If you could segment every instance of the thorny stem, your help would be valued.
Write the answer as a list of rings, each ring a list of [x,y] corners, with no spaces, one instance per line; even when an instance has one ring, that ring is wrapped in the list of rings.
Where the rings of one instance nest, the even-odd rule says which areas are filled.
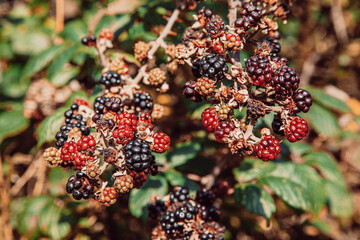
[[[180,11],[179,9],[175,9],[172,14],[167,23],[164,29],[157,39],[155,41],[148,53],[147,59],[151,59],[155,56],[154,55],[160,46],[164,46],[164,40],[171,31],[171,30],[177,19],[179,15]],[[132,82],[132,83],[137,84],[139,83],[146,73],[146,69],[148,65],[147,62],[146,64],[142,66],[139,70],[137,75]]]
[[[228,7],[229,11],[228,15],[229,23],[230,26],[233,26],[235,21],[237,17],[237,0],[228,0]],[[235,51],[234,56],[235,62],[235,66],[240,69],[242,68],[240,57],[240,50],[236,50],[238,51]]]

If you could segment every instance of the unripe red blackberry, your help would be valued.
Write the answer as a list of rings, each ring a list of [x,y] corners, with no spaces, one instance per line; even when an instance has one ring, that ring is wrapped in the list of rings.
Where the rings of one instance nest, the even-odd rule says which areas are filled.
[[[64,166],[71,166],[74,162],[78,155],[78,153],[77,144],[73,141],[69,141],[68,143],[67,141],[61,149],[61,153],[60,158],[62,160],[61,164]]]
[[[291,121],[286,127],[285,130],[285,134],[287,138],[290,142],[295,142],[300,140],[306,136],[307,136],[308,132],[308,125],[306,121],[300,117],[294,117]]]
[[[215,54],[211,53],[202,58],[201,60],[198,60],[193,63],[192,71],[195,77],[199,78],[200,77],[204,76],[214,80],[220,80],[224,78],[225,76],[224,74],[228,72],[229,69],[224,58]]]
[[[312,99],[311,94],[307,91],[303,89],[299,89],[293,94],[292,98],[295,104],[295,106],[292,110],[293,115],[294,114],[297,114],[301,112],[303,112],[305,113],[309,111],[312,104]]]
[[[128,125],[122,125],[115,129],[112,133],[113,137],[116,139],[116,143],[121,144],[126,144],[134,138],[134,132],[132,128]]]
[[[170,195],[170,201],[171,203],[178,202],[186,202],[190,197],[189,193],[189,189],[187,187],[177,186],[175,187],[174,187],[173,191]]]
[[[123,83],[119,74],[115,72],[109,71],[108,71],[104,74],[103,74],[99,81],[99,83],[104,85],[107,88],[109,88],[113,86],[121,86]]]
[[[131,172],[130,174],[133,178],[133,187],[137,189],[140,189],[143,184],[147,181],[147,176],[143,173],[145,172],[136,173],[138,172]]]
[[[87,150],[89,149],[94,150],[95,148],[96,142],[93,136],[89,135],[90,136],[84,136],[80,139],[77,141],[78,151]]]
[[[57,166],[61,161],[60,156],[60,152],[54,147],[50,147],[44,150],[43,157],[46,162],[51,166]]]
[[[216,87],[216,81],[213,80],[206,77],[202,77],[198,79],[196,83],[197,91],[198,89],[199,94],[205,97],[210,95],[214,90]]]
[[[106,206],[109,206],[113,204],[117,201],[118,195],[118,194],[114,187],[105,187],[105,189],[100,193],[99,200],[100,203]]]
[[[217,141],[219,142],[223,142],[223,138],[229,135],[235,128],[235,127],[232,122],[228,121],[222,121],[215,127],[214,131],[214,135]]]
[[[162,70],[159,68],[155,68],[151,70],[150,69],[149,76],[149,80],[150,84],[154,86],[158,86],[164,83],[166,79],[166,72]]]
[[[140,61],[145,60],[143,59],[147,58],[148,51],[150,50],[150,46],[147,43],[140,41],[136,43],[135,42],[134,49],[134,54],[135,58],[139,60]]]
[[[124,125],[126,125],[130,126],[133,131],[136,131],[137,123],[138,122],[137,119],[136,115],[129,113],[125,111],[124,112],[118,115],[117,123],[120,127]]]
[[[126,193],[130,191],[133,187],[133,177],[129,175],[125,175],[123,176],[117,177],[114,182],[114,186],[116,190],[120,193]]]
[[[258,157],[264,161],[265,162],[272,160],[276,158],[280,152],[281,149],[279,145],[279,141],[273,136],[271,135],[264,135],[258,143],[254,146],[254,150]]]
[[[145,111],[151,112],[153,108],[154,105],[153,100],[149,92],[138,92],[134,94],[134,98],[133,103],[135,107],[138,112]]]
[[[240,11],[240,15],[241,17],[236,20],[234,24],[236,28],[238,28],[244,31],[246,31],[248,30],[257,23],[263,15],[263,10],[262,6],[255,6],[251,3],[245,3],[242,10]]]
[[[163,153],[163,152],[167,151],[170,145],[170,137],[166,134],[162,132],[158,133],[153,134],[153,140],[154,142],[152,146],[152,150],[155,152],[159,153]]]
[[[186,81],[188,82],[185,82],[183,90],[183,95],[187,98],[191,98],[189,99],[193,102],[201,102],[202,100],[202,98],[198,91],[196,89],[196,82],[190,81]]]
[[[88,176],[84,173],[83,172],[79,172],[72,176],[68,179],[68,183],[66,185],[66,189],[67,193],[72,194],[72,195],[75,200],[86,199],[87,199],[93,196],[95,189],[95,184],[94,182],[89,180]]]
[[[210,190],[205,189],[201,189],[196,192],[196,197],[195,201],[205,206],[212,206],[215,201],[216,197],[214,193]]]
[[[225,26],[223,19],[221,17],[213,15],[213,16],[210,20],[206,22],[205,27],[205,28],[207,32],[210,36],[212,38],[216,38],[223,35]]]
[[[215,109],[216,108],[210,107],[212,108],[207,108],[201,115],[201,119],[202,123],[208,131],[214,131],[215,127],[217,126],[219,122],[219,118]]]
[[[271,82],[272,76],[272,69],[269,60],[265,55],[259,54],[260,55],[255,55],[247,59],[246,62],[247,71],[249,76],[252,80],[255,86],[264,87]]]
[[[135,171],[139,173],[142,172],[151,166],[152,162],[154,159],[153,155],[151,153],[150,149],[150,145],[141,139],[137,138],[128,143],[124,148],[123,151],[125,155],[126,165],[130,170]]]
[[[283,99],[292,95],[294,91],[296,91],[297,90],[299,86],[300,80],[297,73],[296,72],[293,68],[286,66],[278,69],[274,72],[274,76],[273,76],[271,84],[275,89],[277,96]]]
[[[99,34],[99,38],[103,38],[107,39],[111,41],[113,40],[114,36],[110,29],[108,28],[103,28]]]

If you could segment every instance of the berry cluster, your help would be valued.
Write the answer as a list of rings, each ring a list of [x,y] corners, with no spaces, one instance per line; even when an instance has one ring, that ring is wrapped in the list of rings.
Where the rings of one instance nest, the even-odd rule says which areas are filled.
[[[87,36],[86,36],[81,39],[81,43],[85,45],[86,46],[90,47],[95,46],[97,41],[96,42],[96,38],[95,35],[91,34]]]
[[[197,191],[195,200],[190,198],[189,191],[187,187],[176,186],[168,197],[164,197],[164,200],[156,199],[152,204],[148,205],[149,217],[157,220],[158,225],[152,230],[152,239],[210,239],[217,240],[224,239],[225,228],[218,223],[220,219],[219,210],[213,206],[215,199],[215,194],[210,190],[205,189]]]
[[[289,66],[289,62],[286,58],[280,57],[281,47],[277,30],[278,24],[275,20],[279,18],[285,21],[286,13],[278,15],[282,7],[273,1],[263,1],[260,5],[251,1],[246,1],[240,6],[235,6],[238,10],[238,19],[229,19],[231,24],[225,25],[224,21],[211,10],[203,8],[194,17],[196,22],[184,32],[183,42],[175,46],[174,59],[180,63],[190,65],[196,81],[188,81],[184,83],[183,95],[194,102],[209,101],[213,106],[205,110],[201,115],[201,121],[207,130],[213,132],[217,141],[227,144],[232,153],[245,154],[249,155],[253,154],[266,161],[276,158],[280,152],[279,140],[272,136],[270,129],[263,129],[261,137],[254,135],[254,127],[259,119],[272,112],[276,112],[272,126],[274,132],[279,137],[286,136],[288,140],[292,142],[300,140],[308,134],[308,126],[304,120],[296,116],[297,113],[309,111],[312,101],[310,93],[305,90],[299,88],[300,79],[295,70]],[[245,68],[242,68],[239,55],[241,51],[250,40],[255,46],[254,55],[245,60]],[[241,111],[246,107],[246,116],[242,119],[235,118],[234,114],[235,110]],[[257,40],[256,35],[259,31],[270,36]]]

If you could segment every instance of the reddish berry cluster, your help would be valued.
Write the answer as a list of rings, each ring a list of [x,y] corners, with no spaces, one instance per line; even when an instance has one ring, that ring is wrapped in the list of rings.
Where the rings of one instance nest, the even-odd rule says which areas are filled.
[[[279,145],[279,141],[274,137],[271,135],[266,135],[262,137],[260,142],[255,145],[254,150],[258,157],[264,161],[266,162],[273,159],[277,158],[278,154],[279,154],[281,149]]]
[[[223,142],[223,138],[229,135],[235,128],[235,127],[232,122],[228,121],[222,121],[217,125],[216,126],[214,132],[215,137],[218,142]]]
[[[295,142],[300,140],[306,136],[307,136],[308,132],[308,126],[307,122],[303,119],[299,117],[294,117],[285,129],[285,134],[287,138],[290,142]]]
[[[103,38],[107,39],[111,41],[113,40],[114,36],[110,29],[108,28],[103,28],[100,33],[99,36],[99,38]]]
[[[152,150],[158,153],[162,153],[168,150],[168,149],[170,145],[170,137],[166,134],[162,132],[160,133],[156,133],[153,135],[154,141],[154,143],[152,147]]]
[[[201,115],[201,119],[202,123],[208,131],[214,131],[215,127],[218,125],[219,121],[219,119],[216,111],[215,108],[212,107],[212,108],[205,109]]]

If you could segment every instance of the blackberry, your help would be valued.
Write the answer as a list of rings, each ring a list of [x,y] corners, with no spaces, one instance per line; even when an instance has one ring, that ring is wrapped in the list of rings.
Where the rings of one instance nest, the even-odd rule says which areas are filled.
[[[262,137],[259,143],[258,143],[254,146],[254,150],[258,157],[264,161],[265,162],[277,158],[278,154],[279,154],[281,149],[279,145],[279,142],[274,136],[270,135],[266,135]]]
[[[178,230],[179,231],[181,232],[182,228],[182,226],[181,226],[176,222],[175,213],[174,211],[168,211],[164,213],[164,214],[160,219],[160,223],[163,230],[164,230],[166,235],[174,237]]]
[[[139,189],[140,189],[143,184],[147,181],[147,177],[144,172],[137,173],[135,172],[131,172],[131,174],[130,174],[133,178],[133,187]]]
[[[202,100],[202,98],[198,91],[196,89],[196,82],[190,81],[186,81],[184,85],[183,94],[186,98],[191,98],[189,99],[193,102],[201,102]]]
[[[96,44],[96,39],[95,35],[91,34],[91,35],[86,36],[81,39],[81,43],[85,45],[86,46],[90,47],[91,46],[95,46]]]
[[[199,94],[205,97],[213,93],[213,92],[216,87],[216,81],[213,80],[206,77],[202,77],[198,79],[196,83],[196,86],[198,90]]]
[[[154,161],[153,155],[151,153],[150,149],[150,145],[141,139],[137,138],[137,139],[131,141],[125,146],[123,151],[124,151],[126,162],[127,167],[131,170],[135,171],[139,173],[142,172],[151,166],[152,161]]]
[[[148,50],[149,52],[150,48],[149,44],[148,44],[144,42],[140,41],[136,43],[135,42],[134,49],[134,55],[137,60],[141,61],[147,58]]]
[[[126,193],[130,191],[133,187],[133,177],[129,175],[125,175],[123,176],[117,177],[114,182],[114,186],[117,191],[121,193]]]
[[[204,189],[200,190],[199,189],[196,193],[196,197],[195,201],[203,205],[208,206],[212,206],[216,198],[215,194],[210,190]]]
[[[285,134],[287,138],[290,142],[295,142],[300,140],[306,136],[307,136],[308,132],[308,125],[306,121],[300,117],[294,117],[291,121],[286,127],[285,130]]]
[[[211,19],[213,17],[213,13],[211,9],[207,9],[203,8],[199,10],[197,14],[204,17]]]
[[[219,122],[219,118],[215,109],[216,108],[210,107],[212,108],[207,108],[201,115],[201,119],[202,123],[208,131],[214,131],[214,130],[216,126]]]
[[[113,86],[120,86],[122,85],[122,81],[120,75],[118,73],[110,71],[108,71],[104,74],[103,74],[99,81],[99,83],[104,85],[107,88],[109,88]]]
[[[120,98],[116,97],[111,97],[105,102],[104,106],[106,111],[111,111],[117,114],[121,114],[124,110],[124,105],[121,100]]]
[[[272,37],[269,37],[262,39],[262,42],[264,42],[268,44],[271,50],[271,54],[272,56],[276,56],[280,53],[281,49],[281,44],[280,44],[278,39],[270,38]]]
[[[162,70],[159,68],[155,68],[151,70],[150,69],[149,76],[149,81],[151,85],[155,86],[159,86],[163,84],[165,82],[166,78],[166,72]]]
[[[192,70],[194,74],[194,76],[198,78],[204,76],[214,80],[220,80],[224,78],[225,77],[224,73],[227,73],[229,69],[224,58],[215,54],[211,53],[202,58],[201,60],[197,60],[193,65]]]
[[[43,156],[44,160],[51,166],[55,166],[59,164],[61,161],[60,157],[60,153],[57,149],[53,147],[49,147],[44,151]]]
[[[177,186],[175,186],[173,191],[170,195],[170,202],[174,203],[175,202],[183,202],[187,201],[190,197],[189,193],[189,189],[187,187]]]
[[[158,153],[162,153],[168,150],[168,149],[170,145],[170,137],[166,134],[162,132],[158,133],[153,134],[154,143],[152,147],[152,150]]]
[[[205,28],[207,32],[210,36],[212,38],[216,38],[223,35],[225,26],[223,19],[218,16],[213,15],[211,19],[205,23]]]
[[[55,145],[58,149],[62,147],[65,143],[67,141],[68,137],[67,133],[71,130],[71,126],[67,127],[67,125],[63,125],[65,126],[64,130],[61,130],[56,133],[55,138],[56,140]]]
[[[297,73],[296,72],[293,68],[286,66],[278,69],[274,72],[274,76],[272,79],[271,85],[274,87],[277,95],[280,99],[283,99],[292,95],[294,91],[296,91],[297,90],[299,86],[300,80]]]
[[[215,238],[214,234],[208,232],[206,233],[202,233],[200,236],[200,240],[215,240]]]
[[[143,92],[141,93],[136,93],[135,92],[134,97],[133,103],[136,109],[137,107],[139,110],[138,112],[142,111],[146,111],[151,112],[153,108],[154,105],[153,100],[151,96],[148,92]]]
[[[117,201],[118,195],[118,194],[114,187],[105,187],[103,191],[100,193],[99,200],[100,203],[106,206],[109,206],[113,204]]]
[[[231,131],[232,131],[236,128],[235,127],[232,122],[228,121],[222,121],[215,127],[214,132],[215,137],[218,142],[223,142],[223,138],[229,135]]]
[[[183,205],[185,206],[178,207],[175,211],[175,215],[176,219],[178,222],[182,222],[186,220],[188,221],[194,219],[196,212],[194,211],[195,209],[192,205],[189,207],[192,207],[193,212],[188,211],[188,209],[187,205]],[[191,204],[190,202],[189,204]]]
[[[263,8],[260,6],[255,6],[251,3],[245,3],[242,10],[240,11],[240,15],[241,17],[236,20],[234,24],[235,24],[235,27],[245,31],[249,30],[252,26],[254,26],[259,19],[263,16]]]
[[[157,219],[157,218],[161,213],[166,211],[167,208],[165,204],[162,200],[156,200],[155,202],[148,205],[147,210],[148,208],[148,213],[149,217],[153,219]]]
[[[93,196],[95,188],[95,182],[91,181],[90,180],[86,174],[81,172],[79,172],[69,178],[67,183],[66,185],[66,189],[67,193],[72,194],[72,195],[75,200],[86,199],[87,199]]]
[[[255,86],[264,87],[269,83],[271,82],[272,74],[272,69],[269,60],[266,56],[259,54],[261,55],[255,55],[247,59],[246,62],[247,71],[249,76],[252,80]]]
[[[94,110],[96,114],[103,114],[105,109],[105,103],[109,101],[111,99],[101,96],[100,96],[96,98],[94,104]]]
[[[292,110],[293,115],[294,114],[297,114],[301,112],[303,112],[305,113],[309,111],[312,104],[312,99],[311,94],[307,91],[303,89],[299,89],[293,94],[292,98],[295,104],[295,106]]]

